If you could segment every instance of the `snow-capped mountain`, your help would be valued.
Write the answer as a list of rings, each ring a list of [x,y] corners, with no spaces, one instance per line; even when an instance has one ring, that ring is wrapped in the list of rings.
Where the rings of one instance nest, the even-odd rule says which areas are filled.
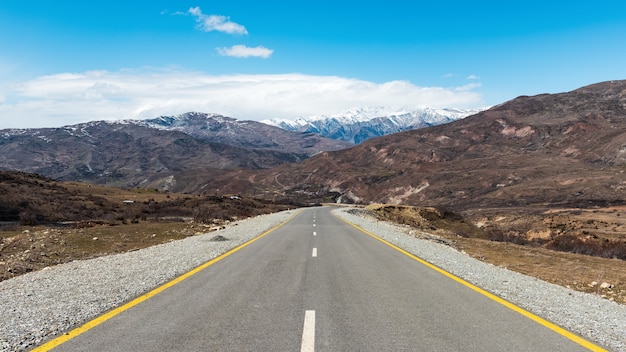
[[[201,174],[205,177],[219,175],[224,169],[254,169],[269,168],[286,163],[301,161],[320,152],[348,148],[351,143],[325,138],[313,133],[302,133],[290,131],[253,121],[241,121],[220,115],[191,112],[175,116],[163,116],[147,120],[96,121],[54,128],[0,130],[0,168],[30,172],[61,180],[82,181],[128,187],[153,187],[161,189],[175,190],[182,185],[181,179],[191,180]],[[174,181],[180,183],[176,187]]]
[[[293,120],[275,119],[261,121],[264,123],[276,126],[290,131],[305,132],[314,132],[326,137],[358,144],[368,139],[393,133],[447,123],[478,113],[480,109],[468,110],[443,108],[445,109],[421,108],[401,109],[401,110],[383,107],[353,108],[345,112],[337,114],[314,116]]]
[[[312,134],[295,133],[291,131],[279,128],[256,121],[244,121],[216,114],[210,114],[199,112],[190,112],[179,115],[173,116],[162,116],[154,119],[144,120],[129,120],[133,123],[151,128],[170,131],[177,131],[185,133],[201,140],[247,148],[261,149],[300,154],[303,158],[324,151],[338,150],[350,147],[348,143],[322,137]]]

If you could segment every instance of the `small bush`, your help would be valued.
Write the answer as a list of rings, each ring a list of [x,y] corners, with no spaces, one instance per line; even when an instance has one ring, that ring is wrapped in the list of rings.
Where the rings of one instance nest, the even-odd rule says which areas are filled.
[[[25,211],[20,214],[20,225],[25,226],[35,226],[39,224],[39,220],[37,215],[31,212]]]
[[[626,242],[620,241],[612,241],[607,239],[583,237],[572,234],[567,234],[558,236],[546,244],[546,248],[557,251],[568,252],[593,256],[626,260]]]
[[[540,246],[542,244],[540,241],[530,240],[525,236],[515,231],[506,231],[494,229],[487,232],[487,239],[497,242],[506,242],[520,245],[524,245],[536,247]]]

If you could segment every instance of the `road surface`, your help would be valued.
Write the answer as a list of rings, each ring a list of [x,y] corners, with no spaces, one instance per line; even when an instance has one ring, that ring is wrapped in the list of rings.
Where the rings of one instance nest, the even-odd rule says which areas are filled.
[[[120,313],[56,347],[54,351],[480,351],[584,351],[588,349],[509,308],[449,278],[342,221],[330,213],[331,207],[305,209],[287,223],[247,246],[150,298]]]

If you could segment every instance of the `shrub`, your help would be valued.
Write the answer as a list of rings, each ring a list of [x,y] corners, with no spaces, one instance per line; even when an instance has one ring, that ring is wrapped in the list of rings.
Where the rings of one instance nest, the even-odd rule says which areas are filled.
[[[565,234],[556,237],[551,241],[546,244],[546,248],[553,250],[600,257],[626,260],[626,242],[620,241],[614,241],[606,239],[582,237],[572,234]]]

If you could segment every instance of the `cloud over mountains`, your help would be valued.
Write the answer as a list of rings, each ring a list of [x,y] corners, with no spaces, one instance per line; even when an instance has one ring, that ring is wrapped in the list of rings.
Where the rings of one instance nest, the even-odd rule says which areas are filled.
[[[335,113],[355,107],[372,106],[401,107],[405,106],[474,108],[483,106],[481,95],[473,89],[477,86],[453,87],[421,87],[407,81],[392,81],[381,83],[335,76],[320,76],[301,74],[259,74],[211,75],[200,72],[165,70],[141,70],[102,71],[89,71],[81,73],[63,73],[39,77],[13,85],[5,91],[0,91],[5,101],[0,106],[0,128],[52,127],[94,120],[134,119],[151,118],[162,115],[173,115],[188,111],[214,112],[241,119],[257,120],[275,118],[291,119],[296,117]]]

